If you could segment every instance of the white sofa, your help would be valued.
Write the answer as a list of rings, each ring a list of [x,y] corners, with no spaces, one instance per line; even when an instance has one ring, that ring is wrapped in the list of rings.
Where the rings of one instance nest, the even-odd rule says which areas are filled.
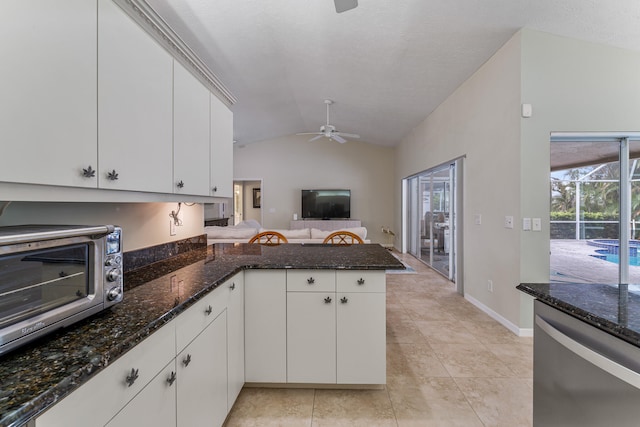
[[[244,221],[237,225],[224,227],[216,226],[210,226],[204,227],[207,235],[208,244],[223,243],[246,243],[255,235],[263,231],[275,231],[280,233],[287,238],[288,243],[323,243],[324,239],[334,231],[324,231],[314,228],[306,228],[293,230],[283,229],[267,229],[260,227],[260,224],[255,221]],[[357,227],[355,228],[347,228],[343,231],[349,231],[361,237],[365,243],[371,243],[366,238],[368,230],[364,227]]]

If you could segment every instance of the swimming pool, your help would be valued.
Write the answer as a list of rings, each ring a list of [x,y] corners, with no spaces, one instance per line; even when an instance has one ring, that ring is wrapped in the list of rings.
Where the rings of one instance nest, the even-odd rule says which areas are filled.
[[[590,255],[593,257],[600,259],[617,264],[619,264],[619,255],[617,254],[601,253],[603,254],[595,255]],[[630,256],[629,259],[629,265],[634,266],[640,266],[640,257],[634,257]],[[595,252],[600,252],[599,250]]]
[[[601,248],[596,250],[597,254],[590,255],[590,256],[610,262],[618,264],[619,262],[619,241],[616,239],[595,239],[587,242],[589,245]],[[629,240],[629,265],[636,266],[640,266],[640,259],[639,255],[640,241],[636,240]]]

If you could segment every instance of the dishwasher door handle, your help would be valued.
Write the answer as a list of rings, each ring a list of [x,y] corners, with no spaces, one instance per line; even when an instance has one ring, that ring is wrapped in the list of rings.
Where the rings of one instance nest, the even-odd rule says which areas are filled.
[[[640,374],[602,355],[571,338],[554,327],[537,314],[534,321],[542,330],[561,345],[585,360],[606,372],[640,390]]]

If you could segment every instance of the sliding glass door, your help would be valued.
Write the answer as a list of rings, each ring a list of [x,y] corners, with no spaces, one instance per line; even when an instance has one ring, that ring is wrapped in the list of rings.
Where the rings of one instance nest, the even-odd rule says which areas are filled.
[[[420,173],[414,176],[407,178],[405,187],[408,213],[407,217],[408,225],[406,229],[407,251],[454,282],[456,277],[455,260],[455,183],[456,161]]]

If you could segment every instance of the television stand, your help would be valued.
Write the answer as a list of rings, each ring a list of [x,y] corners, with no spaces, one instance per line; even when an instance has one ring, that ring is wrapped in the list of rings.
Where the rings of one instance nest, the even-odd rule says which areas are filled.
[[[302,219],[300,220],[294,220],[290,221],[290,229],[292,230],[308,228],[315,228],[324,231],[334,231],[349,228],[361,227],[361,221],[353,219]]]

